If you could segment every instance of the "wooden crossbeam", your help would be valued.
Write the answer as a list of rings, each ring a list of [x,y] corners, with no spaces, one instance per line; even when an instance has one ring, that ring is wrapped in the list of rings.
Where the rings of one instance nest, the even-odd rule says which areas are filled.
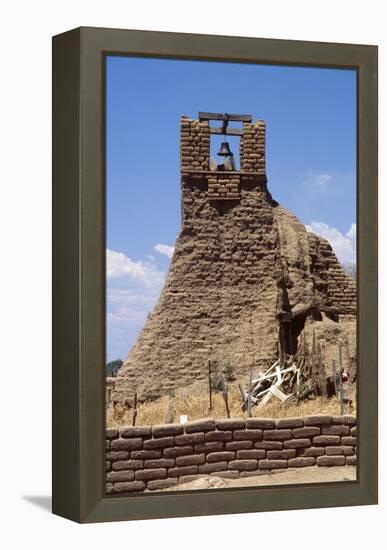
[[[207,120],[220,120],[225,121],[223,120],[242,122],[252,122],[252,115],[248,114],[245,115],[241,114],[221,113],[203,112],[199,112],[198,115],[200,121]]]
[[[224,129],[220,127],[221,128],[210,127],[210,134],[215,134],[219,135],[220,134],[226,135],[239,136],[239,137],[243,135],[243,131],[242,129],[234,128],[226,128]]]

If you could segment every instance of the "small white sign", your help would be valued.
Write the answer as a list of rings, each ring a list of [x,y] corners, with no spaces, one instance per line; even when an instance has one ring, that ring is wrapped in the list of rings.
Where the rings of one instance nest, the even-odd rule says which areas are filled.
[[[186,415],[180,415],[180,423],[183,424],[187,423],[188,419],[188,416]]]

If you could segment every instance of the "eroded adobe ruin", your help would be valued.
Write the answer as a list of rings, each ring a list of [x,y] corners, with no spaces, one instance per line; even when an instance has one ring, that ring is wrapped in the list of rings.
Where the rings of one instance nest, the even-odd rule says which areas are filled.
[[[244,379],[251,365],[256,370],[267,367],[282,354],[294,354],[302,330],[310,338],[312,331],[325,341],[324,351],[329,361],[339,338],[344,341],[346,368],[353,366],[355,354],[356,285],[341,267],[328,241],[309,232],[297,218],[272,199],[267,187],[265,156],[265,123],[261,119],[253,123],[250,115],[227,115],[200,113],[197,120],[182,116],[180,126],[182,224],[167,277],[157,305],[147,320],[117,377],[112,399],[117,402],[132,398],[136,390],[140,399],[156,396],[207,377],[207,361],[211,359],[232,364],[238,379]],[[240,170],[215,165],[210,159],[210,138],[212,133],[240,135]],[[230,119],[239,122],[243,128],[228,128]],[[222,121],[222,127],[213,128],[210,121],[215,119]]]

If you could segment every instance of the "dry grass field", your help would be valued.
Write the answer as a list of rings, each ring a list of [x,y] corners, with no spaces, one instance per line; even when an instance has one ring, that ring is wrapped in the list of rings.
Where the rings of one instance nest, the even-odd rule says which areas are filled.
[[[137,411],[136,425],[149,425],[162,424],[168,422],[179,422],[180,415],[187,415],[189,421],[207,417],[226,418],[226,409],[221,393],[213,393],[212,399],[213,405],[211,412],[209,408],[208,387],[200,382],[187,388],[177,390],[172,402],[167,395],[154,401],[144,403],[139,405]],[[311,400],[306,400],[296,404],[291,402],[282,404],[277,398],[273,397],[271,401],[264,407],[252,407],[252,415],[256,417],[269,417],[273,418],[319,414],[340,414],[340,407],[337,398],[325,399],[321,397]],[[116,405],[115,411],[110,407],[107,412],[107,426],[112,427],[132,424],[132,411]],[[228,399],[230,412],[230,417],[246,417],[247,413],[243,412],[241,408],[241,398],[238,388],[234,385],[229,385]],[[345,405],[344,414],[356,414],[356,405],[354,404],[350,407]]]

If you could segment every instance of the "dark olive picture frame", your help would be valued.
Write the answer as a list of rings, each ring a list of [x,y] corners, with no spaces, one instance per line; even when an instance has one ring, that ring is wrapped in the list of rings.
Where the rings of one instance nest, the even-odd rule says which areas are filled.
[[[342,506],[376,504],[378,483],[378,423],[377,308],[378,300],[377,249],[378,51],[376,46],[201,35],[82,27],[53,37],[53,400],[53,513],[78,522],[94,522]],[[107,54],[151,57],[353,69],[357,71],[357,180],[358,374],[358,427],[360,440],[356,481],[348,482],[257,487],[141,494],[132,496],[108,497],[104,495],[105,405],[104,369],[105,357],[105,166],[104,102],[105,86],[104,59]]]

